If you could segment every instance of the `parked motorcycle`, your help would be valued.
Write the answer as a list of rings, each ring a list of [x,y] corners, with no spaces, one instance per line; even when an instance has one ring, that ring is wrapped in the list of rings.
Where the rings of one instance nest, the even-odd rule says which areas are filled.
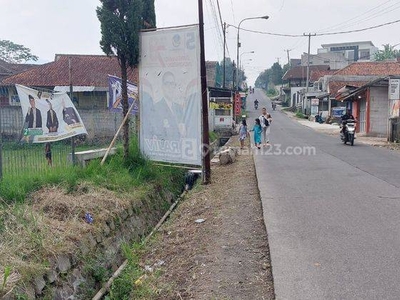
[[[346,144],[347,144],[348,141],[352,147],[354,144],[355,135],[356,127],[356,121],[351,119],[348,120],[342,122],[342,131],[340,136],[343,143]]]

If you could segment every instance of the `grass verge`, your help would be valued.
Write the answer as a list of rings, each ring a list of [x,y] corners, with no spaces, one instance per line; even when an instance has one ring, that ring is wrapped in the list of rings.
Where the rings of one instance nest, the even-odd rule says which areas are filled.
[[[52,259],[60,253],[74,253],[79,250],[80,241],[88,234],[94,234],[101,229],[101,225],[113,218],[120,212],[129,208],[135,203],[142,203],[143,210],[163,211],[167,209],[166,205],[156,200],[145,200],[149,194],[168,192],[167,193],[178,195],[182,189],[184,182],[184,171],[180,169],[155,165],[144,157],[140,152],[137,141],[133,140],[130,146],[129,158],[124,161],[121,148],[114,156],[107,159],[102,167],[99,160],[93,161],[85,168],[69,166],[62,168],[52,168],[47,172],[40,174],[22,176],[13,180],[3,180],[0,184],[0,260],[0,297],[12,289],[15,284],[29,281],[34,277],[48,270]],[[85,222],[85,212],[91,212],[95,221],[92,225]]]

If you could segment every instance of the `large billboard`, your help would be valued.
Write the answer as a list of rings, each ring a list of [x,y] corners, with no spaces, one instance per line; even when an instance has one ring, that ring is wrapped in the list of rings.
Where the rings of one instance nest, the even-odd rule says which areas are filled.
[[[88,134],[80,116],[69,97],[66,93],[56,92],[52,93],[39,91],[20,85],[16,85],[16,87],[20,101],[24,120],[24,125],[21,131],[20,141],[28,143],[42,143],[58,141],[78,135],[83,134]]]
[[[122,82],[121,78],[112,75],[108,75],[109,87],[109,104],[108,106],[111,111],[116,112],[122,112]],[[138,90],[137,86],[132,83],[128,82],[127,81],[128,103],[128,108],[133,104],[135,105],[130,113],[135,115],[138,113],[139,105],[137,100]]]
[[[200,69],[200,48],[199,29],[197,25],[180,28],[162,29],[141,33],[141,58],[139,67],[140,125],[140,143],[142,152],[148,156],[151,160],[174,163],[197,165],[201,165],[201,92]]]

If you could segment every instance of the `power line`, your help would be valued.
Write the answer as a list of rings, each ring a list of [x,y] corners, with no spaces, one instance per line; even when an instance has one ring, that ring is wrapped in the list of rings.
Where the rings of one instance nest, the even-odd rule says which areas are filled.
[[[395,24],[400,22],[400,19],[394,21],[388,22],[381,24],[360,29],[351,30],[347,31],[334,32],[326,33],[317,33],[314,35],[319,36],[336,35],[341,34],[345,34],[358,32],[365,31],[378,28],[389,25]],[[289,37],[303,37],[303,35],[301,34],[289,34],[275,33],[258,31],[241,28],[239,28],[243,31],[244,31],[261,34],[276,36]],[[227,25],[237,28],[237,26],[229,24]]]
[[[331,29],[341,28],[340,24],[341,25],[347,24],[349,21],[354,22],[356,18],[357,19],[379,8],[380,8],[387,3],[392,1],[393,0],[388,0],[381,4],[370,9],[359,15],[346,20],[335,25],[330,26],[322,29],[321,32],[324,31]]]
[[[398,9],[400,8],[400,3],[397,3],[385,8],[383,8],[374,14],[370,16],[367,16],[367,17],[360,20],[354,20],[352,23],[344,25],[338,28],[337,30],[340,28],[345,28],[351,27],[355,25],[360,25],[358,24],[364,23],[368,21],[376,18],[383,15]]]
[[[219,14],[220,21],[221,23],[221,28],[223,28],[224,27],[222,18],[221,11],[220,7],[219,0],[217,0],[217,6]]]
[[[317,37],[318,36],[334,35],[341,34],[353,33],[358,32],[365,31],[373,29],[378,28],[385,26],[394,24],[400,22],[400,18],[399,20],[392,21],[377,25],[368,27],[367,28],[359,29],[354,30],[337,32],[327,33],[317,33]]]

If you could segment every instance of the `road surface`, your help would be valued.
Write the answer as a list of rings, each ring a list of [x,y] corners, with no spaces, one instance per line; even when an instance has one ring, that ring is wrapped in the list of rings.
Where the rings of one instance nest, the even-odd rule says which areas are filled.
[[[248,97],[249,118],[248,125],[253,124],[253,119],[260,114],[261,108],[266,106],[273,119],[270,136],[271,147],[255,153],[254,157],[271,253],[272,267],[276,297],[278,300],[325,299],[400,299],[400,153],[355,142],[353,147],[341,143],[339,138],[322,134],[300,124],[279,111],[272,111],[270,102],[259,89]],[[253,108],[254,96],[260,101],[259,111],[255,112]]]

